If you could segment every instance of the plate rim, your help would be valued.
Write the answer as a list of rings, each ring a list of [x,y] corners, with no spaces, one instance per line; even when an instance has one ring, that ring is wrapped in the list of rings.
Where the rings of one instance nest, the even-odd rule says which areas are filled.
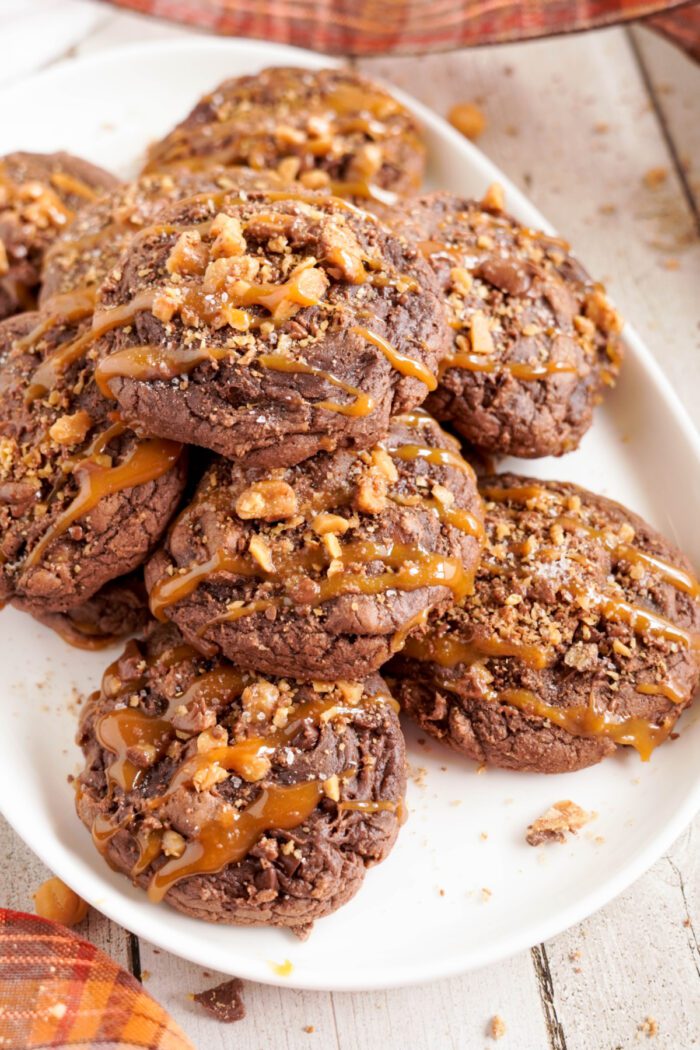
[[[322,991],[364,991],[411,986],[463,974],[508,958],[558,934],[593,914],[624,891],[657,861],[700,810],[700,774],[669,822],[613,876],[605,878],[596,888],[565,907],[558,909],[551,919],[523,925],[519,932],[497,942],[490,948],[481,944],[478,952],[450,956],[441,966],[433,964],[427,972],[415,972],[415,961],[400,965],[398,974],[388,980],[368,983],[360,977],[332,982],[293,973],[288,977],[279,977],[258,958],[248,957],[246,979],[287,988]],[[84,56],[64,60],[36,73],[25,76],[0,89],[0,101],[30,85],[39,91],[45,82],[53,83],[110,62],[125,62],[152,54],[200,51],[235,52],[241,49],[260,53],[263,65],[288,63],[322,68],[343,65],[338,59],[294,46],[230,37],[223,39],[188,35],[180,39],[148,41],[112,47]],[[487,182],[496,179],[504,185],[510,211],[554,234],[554,228],[531,202],[491,160],[429,107],[393,85],[386,85],[393,94],[415,113],[426,128],[464,154],[473,170],[480,171]],[[679,427],[700,467],[700,435],[664,370],[632,325],[626,322],[623,335],[628,355],[632,354]],[[205,968],[212,965],[206,942],[206,925],[202,925],[204,936],[180,949],[158,932],[168,927],[158,919],[151,923],[148,911],[137,917],[138,934],[120,914],[121,897],[117,891],[114,907],[109,902],[92,905],[114,922],[159,947]],[[0,792],[0,812],[23,840],[46,865],[78,893],[81,883],[74,855],[56,839],[44,845],[40,834],[33,835],[31,827],[20,827],[20,815],[7,805],[5,792]],[[61,849],[58,858],[50,854],[57,841]],[[90,870],[90,876],[100,881],[100,873]]]

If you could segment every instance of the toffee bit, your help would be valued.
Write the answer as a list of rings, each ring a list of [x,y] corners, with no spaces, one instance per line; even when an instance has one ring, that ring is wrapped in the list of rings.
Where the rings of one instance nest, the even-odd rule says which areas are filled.
[[[527,827],[526,842],[533,847],[546,842],[557,842],[562,843],[566,841],[567,833],[575,834],[584,826],[595,818],[596,814],[584,810],[576,804],[568,800],[564,800],[554,804],[540,817]]]
[[[194,994],[193,998],[203,1009],[217,1020],[223,1023],[231,1023],[242,1020],[245,1016],[246,1012],[242,996],[243,982],[238,978],[233,978],[210,989]]]

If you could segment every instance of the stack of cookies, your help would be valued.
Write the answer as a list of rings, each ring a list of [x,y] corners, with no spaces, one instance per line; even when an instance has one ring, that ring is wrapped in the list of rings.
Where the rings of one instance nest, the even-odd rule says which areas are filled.
[[[700,678],[700,588],[685,557],[630,511],[569,484],[494,473],[493,458],[559,456],[576,448],[621,363],[620,319],[561,239],[522,226],[506,214],[499,186],[476,202],[444,192],[419,195],[426,153],[416,119],[382,88],[347,70],[272,69],[221,84],[151,150],[143,174],[129,185],[68,155],[9,155],[0,163],[0,597],[51,626],[71,644],[94,648],[135,633],[84,709],[78,738],[87,764],[76,785],[77,811],[106,860],[159,900],[206,921],[287,926],[300,935],[355,894],[368,867],[388,855],[404,818],[405,756],[398,710],[467,757],[515,769],[555,772],[582,768],[627,745],[646,758],[671,732]]]

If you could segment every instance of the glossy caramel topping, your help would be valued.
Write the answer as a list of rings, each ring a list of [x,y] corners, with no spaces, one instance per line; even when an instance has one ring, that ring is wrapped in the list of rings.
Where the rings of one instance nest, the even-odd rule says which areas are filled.
[[[363,417],[369,415],[374,409],[374,399],[359,389],[341,380],[329,373],[309,365],[304,362],[290,359],[278,354],[263,354],[257,359],[263,367],[276,371],[295,374],[304,374],[317,376],[325,382],[349,395],[353,400],[347,403],[342,403],[329,400],[322,400],[314,403],[314,407],[321,408],[347,416],[354,417]]]
[[[411,591],[427,587],[448,587],[458,599],[471,591],[474,582],[457,558],[430,553],[413,546],[399,543],[375,544],[364,540],[341,546],[341,553],[337,560],[344,570],[322,578],[315,583],[315,596],[310,604],[316,606],[341,595],[350,593],[372,595],[381,594],[390,589]],[[182,572],[164,577],[155,584],[150,593],[150,609],[157,619],[166,620],[165,609],[189,596],[199,585],[218,573],[224,572],[247,578],[257,578],[271,582],[282,588],[293,583],[300,572],[323,568],[328,562],[328,555],[319,549],[291,552],[272,549],[273,572],[267,572],[250,556],[218,551],[206,562],[190,566]],[[382,563],[387,570],[371,576],[366,570],[371,563]],[[225,614],[206,626],[240,617],[239,609],[234,608],[231,615]],[[283,597],[273,600],[278,607],[289,603],[290,599]],[[345,571],[361,565],[363,572]]]
[[[113,494],[155,480],[173,468],[182,453],[182,446],[176,442],[154,439],[139,441],[124,462],[115,466],[106,466],[99,458],[109,441],[123,432],[123,425],[117,424],[96,438],[86,456],[74,465],[73,474],[78,480],[78,493],[69,505],[59,515],[27,558],[25,563],[28,568],[38,564],[49,546],[75,522],[90,513],[100,501]]]
[[[532,363],[511,361],[501,361],[485,354],[473,353],[459,353],[445,357],[441,360],[439,368],[440,379],[448,369],[459,368],[474,372],[493,373],[508,372],[516,378],[525,381],[533,381],[543,379],[555,374],[569,374],[582,375],[587,374],[579,370],[577,366],[569,362],[553,360]]]
[[[388,360],[391,366],[403,376],[415,378],[424,383],[429,391],[435,390],[437,386],[437,379],[425,365],[400,352],[379,335],[363,327],[355,326],[350,331],[357,334],[380,350]]]
[[[140,707],[115,708],[100,719],[96,727],[96,734],[101,745],[117,757],[106,769],[109,784],[118,786],[122,791],[131,791],[139,782],[146,766],[139,766],[129,758],[129,753],[138,750],[145,754],[148,766],[164,755],[176,732],[172,719],[177,709],[185,709],[191,704],[201,704],[209,707],[226,704],[239,695],[243,685],[242,676],[232,667],[223,665],[197,678],[185,693],[171,701],[166,711],[159,717],[148,716]],[[106,684],[111,687],[111,678],[115,673],[113,664],[106,677]],[[124,682],[125,692],[133,691],[136,683]]]
[[[82,180],[73,175],[63,172],[58,171],[53,173],[50,177],[51,183],[60,191],[83,199],[91,202],[96,200],[100,194],[99,191],[87,184]]]
[[[231,356],[231,351],[226,348],[201,345],[194,347],[170,348],[147,345],[130,347],[107,355],[98,362],[95,369],[95,381],[102,395],[108,399],[114,397],[110,384],[116,378],[125,378],[146,382],[159,380],[167,382],[176,377],[189,373],[201,363],[223,360]]]
[[[453,468],[474,477],[473,468],[459,453],[450,449],[414,444],[402,444],[397,446],[386,445],[387,450],[393,456],[404,461],[411,461],[417,459],[422,459],[434,465]]]
[[[202,828],[198,837],[188,842],[182,855],[177,858],[170,858],[152,877],[148,890],[149,898],[155,902],[161,901],[169,889],[178,881],[189,876],[216,872],[245,858],[255,844],[266,831],[295,829],[310,817],[324,794],[320,782],[310,781],[288,786],[274,785],[263,788],[257,799],[241,811],[227,804],[222,804],[213,818]]]
[[[539,646],[515,642],[494,635],[488,638],[475,636],[468,641],[463,641],[453,636],[432,633],[421,637],[408,638],[404,651],[407,656],[423,661],[431,661],[443,667],[453,668],[459,665],[470,666],[485,658],[495,658],[512,657],[536,669],[544,669],[552,664],[555,652]]]
[[[510,689],[497,694],[496,700],[517,708],[524,712],[549,721],[575,736],[610,739],[617,744],[634,747],[645,762],[649,759],[654,749],[668,737],[673,725],[673,719],[667,720],[660,725],[653,721],[635,717],[619,719],[608,711],[598,711],[591,706],[566,708],[548,704],[533,693],[526,690]]]
[[[659,695],[664,697],[675,704],[683,704],[687,699],[687,691],[684,690],[672,680],[655,682],[639,682],[635,684],[635,691],[643,695]]]
[[[128,304],[94,313],[92,327],[73,340],[64,344],[46,357],[40,366],[36,369],[26,395],[26,401],[31,402],[43,396],[54,388],[63,374],[71,364],[81,359],[98,338],[115,328],[133,323],[137,314],[152,307],[153,292],[143,292]],[[91,293],[82,291],[75,294],[79,303],[83,299],[86,304]],[[55,321],[61,317],[52,307],[50,315]]]

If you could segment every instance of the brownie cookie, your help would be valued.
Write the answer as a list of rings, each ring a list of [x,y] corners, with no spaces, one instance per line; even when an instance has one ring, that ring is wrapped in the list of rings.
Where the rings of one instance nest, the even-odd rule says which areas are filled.
[[[79,288],[97,288],[118,261],[122,252],[134,235],[152,226],[167,206],[193,196],[225,190],[236,190],[244,193],[263,189],[282,190],[285,184],[275,172],[257,172],[247,168],[220,170],[213,168],[209,171],[198,174],[179,173],[146,175],[134,182],[123,184],[80,210],[68,229],[60,233],[44,256],[39,303],[44,306],[53,295],[74,291]]]
[[[0,602],[10,601],[36,615],[69,610],[91,598],[105,583],[138,567],[159,539],[178,502],[185,480],[185,458],[180,444],[136,435],[102,398],[93,381],[90,347],[97,329],[91,328],[91,308],[78,297],[60,320],[53,314],[30,313],[3,321],[0,330]]]
[[[93,650],[105,648],[121,639],[144,630],[150,619],[146,592],[141,574],[133,573],[128,576],[109,582],[88,600],[64,613],[51,613],[35,616],[37,620],[57,633],[67,644],[80,649]]]
[[[158,227],[135,237],[101,290],[101,308],[113,328],[101,341],[97,379],[104,393],[115,398],[127,416],[159,436],[186,441],[259,466],[287,466],[325,449],[370,447],[387,433],[390,416],[418,405],[436,384],[437,361],[450,341],[433,272],[411,247],[366,213],[339,198],[279,193],[243,197],[235,192],[192,199],[161,214]]]
[[[0,158],[0,320],[19,311],[33,309],[44,253],[59,233],[72,222],[75,212],[88,202],[94,201],[102,192],[118,185],[118,180],[107,172],[83,160],[65,153],[46,154],[14,153]]]
[[[407,635],[422,625],[431,609],[442,608],[470,590],[481,548],[483,513],[472,469],[460,456],[457,443],[446,435],[428,415],[418,412],[395,419],[387,439],[370,451],[322,453],[293,468],[264,471],[219,459],[205,474],[191,504],[177,519],[163,547],[146,567],[146,583],[154,615],[174,620],[190,643],[206,652],[221,652],[241,666],[301,678],[356,677],[374,671],[402,645]]]
[[[297,68],[269,68],[256,75],[227,80],[200,101],[186,119],[148,152],[147,172],[182,165],[194,170],[211,164],[248,165],[255,169],[277,169],[286,179],[297,178],[310,189],[332,186],[335,192],[367,197],[385,197],[384,191],[407,193],[419,188],[425,167],[425,148],[420,127],[411,113],[382,87],[349,69],[306,70]]]
[[[440,365],[440,383],[425,405],[439,420],[450,421],[471,443],[487,453],[528,457],[560,455],[574,449],[592,422],[593,410],[605,387],[614,384],[623,352],[619,335],[622,324],[600,285],[593,283],[562,240],[522,226],[502,212],[502,190],[494,185],[481,203],[443,192],[431,194],[405,204],[402,218],[394,221],[403,232],[415,236],[425,257],[431,262],[443,290],[454,346]]]
[[[570,484],[533,480],[512,475],[495,475],[479,483],[487,508],[487,542],[473,595],[434,620],[425,636],[410,640],[393,667],[401,706],[427,731],[473,759],[515,769],[557,773],[589,766],[624,745],[635,747],[644,760],[668,737],[683,709],[690,704],[700,677],[700,587],[685,556],[638,517],[616,503]]]
[[[157,628],[145,642],[129,642],[121,658],[106,671],[100,692],[93,695],[82,716],[78,740],[87,761],[77,785],[77,812],[108,862],[147,890],[152,901],[164,900],[185,913],[210,922],[288,927],[305,937],[313,921],[337,909],[358,891],[367,868],[387,857],[399,830],[405,789],[405,753],[395,705],[378,675],[359,682],[342,681],[304,685],[244,672],[222,660],[207,660],[185,644],[175,627]]]

